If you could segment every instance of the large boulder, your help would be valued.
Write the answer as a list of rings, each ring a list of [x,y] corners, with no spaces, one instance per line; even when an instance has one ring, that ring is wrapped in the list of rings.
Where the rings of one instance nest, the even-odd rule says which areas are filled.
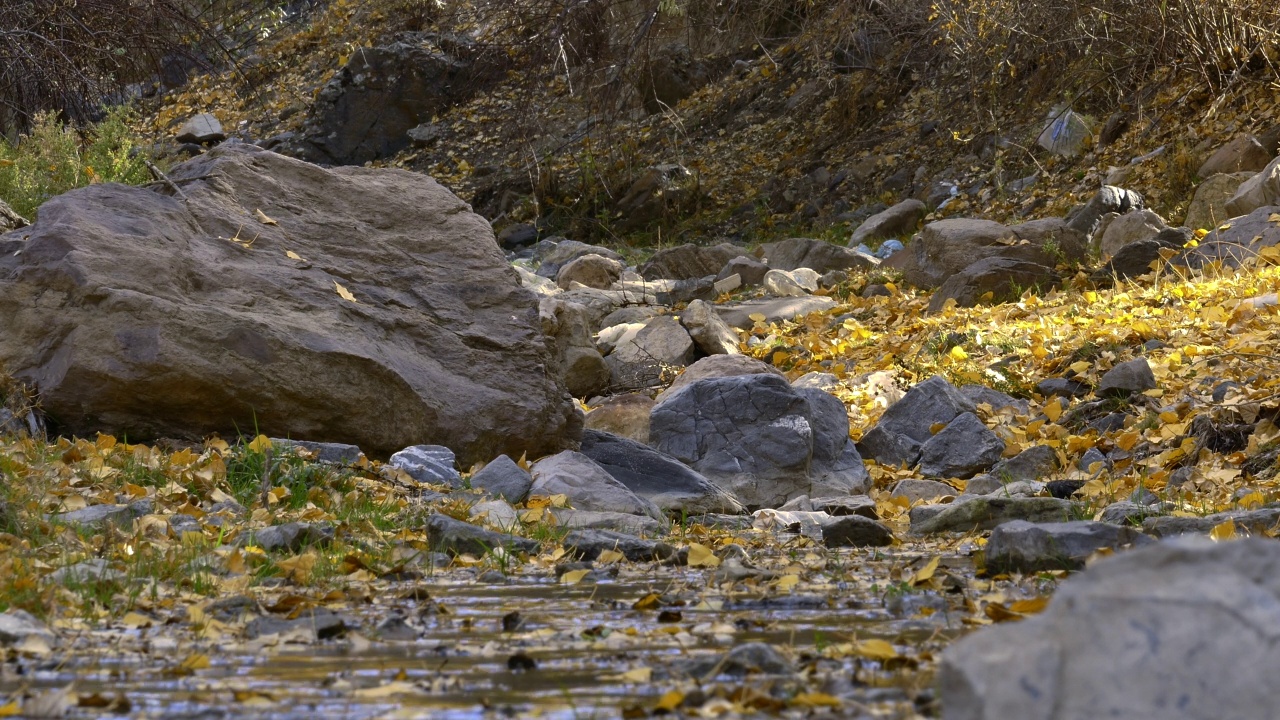
[[[573,508],[581,510],[620,513],[647,516],[660,521],[665,521],[662,511],[651,500],[641,497],[612,476],[607,470],[586,455],[573,451],[565,451],[540,460],[531,467],[533,482],[527,497],[551,497],[564,494]]]
[[[652,318],[636,333],[619,341],[613,352],[604,359],[611,373],[611,386],[616,389],[632,390],[657,386],[690,363],[695,356],[695,345],[687,330],[672,315],[661,315]]]
[[[1112,257],[1125,246],[1132,243],[1153,238],[1169,226],[1158,214],[1148,209],[1134,209],[1122,215],[1111,216],[1109,220],[1105,219],[1096,234],[1098,246],[1104,259]]]
[[[1236,217],[1249,214],[1258,209],[1265,206],[1280,205],[1280,157],[1269,163],[1265,168],[1241,184],[1234,195],[1224,205],[1229,217]]]
[[[1062,219],[1052,218],[1034,221],[1011,227],[985,220],[963,218],[943,220],[927,224],[922,232],[908,244],[901,266],[905,279],[918,287],[929,289],[938,287],[950,277],[976,262],[987,258],[996,257],[1033,263],[1051,268],[1060,262],[1084,259],[1086,235],[1068,226]]]
[[[797,496],[836,496],[864,492],[868,475],[848,436],[847,415],[844,419],[844,445],[835,438],[840,431],[829,407],[792,388],[785,378],[770,373],[698,380],[665,397],[653,410],[650,429],[652,446],[690,466],[750,507],[777,507]]]
[[[922,201],[912,198],[898,203],[866,219],[852,234],[849,246],[853,247],[878,240],[907,236],[912,234],[920,220],[925,216],[927,209]]]
[[[975,412],[975,406],[968,398],[943,377],[935,376],[916,385],[882,414],[876,425],[863,435],[859,444],[860,451],[883,465],[914,465],[920,457],[922,445],[933,437],[932,427],[936,424],[946,425],[962,414]]]
[[[1043,290],[1056,286],[1059,281],[1059,276],[1052,267],[1021,259],[997,256],[985,258],[969,265],[947,278],[930,297],[928,312],[935,313],[943,310],[948,300],[954,300],[958,307],[972,307],[987,299],[995,303],[1016,301],[1026,289],[1038,288]]]
[[[1242,171],[1257,172],[1265,168],[1274,157],[1274,153],[1265,148],[1253,134],[1244,133],[1238,136],[1217,149],[1198,169],[1197,176],[1205,178],[1218,174],[1242,172]]]
[[[1256,173],[1248,172],[1239,173],[1219,174],[1208,177],[1198,185],[1188,208],[1186,217],[1182,225],[1193,230],[1198,229],[1212,230],[1226,222],[1230,216],[1225,205],[1233,196],[1242,183],[1252,177]]]
[[[1273,717],[1277,700],[1271,676],[1280,657],[1280,543],[1260,538],[1220,543],[1187,539],[1169,540],[1107,558],[1060,585],[1046,611],[1027,620],[984,628],[954,643],[943,654],[937,678],[947,720],[1070,720],[1107,717],[1176,720]]]
[[[612,476],[636,494],[653,502],[664,511],[678,513],[683,511],[692,514],[715,513],[737,514],[745,510],[741,503],[694,470],[642,443],[605,432],[586,430],[584,434],[581,452],[604,468]]]
[[[1228,267],[1237,268],[1258,255],[1264,249],[1280,244],[1280,227],[1269,218],[1280,212],[1280,195],[1273,204],[1263,206],[1253,210],[1243,217],[1236,217],[1230,223],[1212,231],[1202,239],[1197,247],[1186,249],[1178,261],[1192,267],[1200,267],[1210,262],[1217,261]]]
[[[443,42],[432,48],[409,42],[395,42],[384,46],[359,49],[320,91],[310,111],[299,152],[308,159],[340,165],[359,165],[372,160],[389,157],[408,147],[411,141],[409,131],[439,112],[472,96],[497,76],[496,68],[464,42]]]
[[[548,355],[535,296],[523,288],[498,249],[488,224],[456,197],[426,176],[401,171],[348,168],[327,170],[250,146],[227,144],[169,171],[184,198],[112,184],[93,185],[49,200],[32,228],[0,237],[0,318],[0,365],[40,391],[43,407],[64,433],[90,435],[99,430],[140,440],[159,436],[194,438],[257,427],[268,435],[357,444],[372,455],[386,455],[412,444],[438,444],[452,449],[464,467],[502,453],[540,455],[573,445],[581,428],[581,414],[547,369]]]
[[[680,389],[699,380],[712,378],[759,374],[772,374],[784,378],[783,373],[772,365],[758,359],[743,355],[712,355],[698,360],[688,367],[673,381],[669,387],[657,396],[656,400],[660,402]]]

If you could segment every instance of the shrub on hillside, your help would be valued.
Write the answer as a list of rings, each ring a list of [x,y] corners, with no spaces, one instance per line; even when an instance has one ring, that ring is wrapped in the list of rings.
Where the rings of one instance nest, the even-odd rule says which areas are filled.
[[[97,182],[119,182],[129,184],[141,184],[151,180],[144,158],[137,151],[137,144],[130,127],[131,114],[127,108],[110,109],[105,119],[82,132],[61,122],[51,112],[36,115],[30,131],[13,143],[0,138],[0,195],[18,214],[34,221],[38,208],[45,200],[74,188]]]

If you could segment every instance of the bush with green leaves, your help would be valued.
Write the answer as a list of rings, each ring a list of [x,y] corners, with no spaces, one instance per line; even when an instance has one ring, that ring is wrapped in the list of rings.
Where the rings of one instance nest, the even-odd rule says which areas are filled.
[[[13,143],[0,138],[0,198],[9,204],[14,211],[33,221],[40,205],[53,196],[96,182],[117,182],[136,185],[152,180],[131,127],[132,114],[128,108],[112,108],[101,122],[80,130],[62,123],[51,113],[37,115],[30,131]]]

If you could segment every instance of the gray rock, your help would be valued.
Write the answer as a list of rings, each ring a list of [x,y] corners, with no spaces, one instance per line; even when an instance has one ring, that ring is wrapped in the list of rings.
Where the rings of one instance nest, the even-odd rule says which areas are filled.
[[[808,268],[801,268],[795,270],[787,271],[775,269],[771,269],[765,276],[763,285],[770,294],[781,297],[804,298],[817,291],[820,277],[816,271]]]
[[[1100,522],[1126,526],[1133,525],[1139,525],[1148,517],[1161,514],[1159,510],[1148,506],[1138,504],[1127,500],[1113,503],[1104,508],[1097,517]]]
[[[970,384],[960,387],[960,392],[976,406],[982,404],[987,404],[994,410],[1000,410],[1004,408],[1012,408],[1021,415],[1029,412],[1029,404],[1027,400],[1015,398],[1007,394],[982,385]]]
[[[810,388],[819,390],[830,393],[838,388],[840,382],[838,377],[833,374],[832,373],[815,372],[806,373],[792,382],[792,386],[797,389]]]
[[[1067,522],[1077,511],[1077,507],[1072,501],[1048,497],[1011,498],[991,496],[982,496],[959,503],[954,502],[935,515],[918,523],[912,518],[911,532],[918,534],[928,534],[942,532],[988,530],[1010,520],[1026,520],[1030,522]]]
[[[387,464],[403,471],[419,482],[424,484],[445,485],[459,489],[462,485],[462,478],[455,466],[456,461],[453,452],[446,447],[433,445],[415,445],[394,453]]]
[[[830,495],[854,493],[853,473],[839,464],[810,475],[815,439],[809,399],[793,389],[782,376],[761,374],[699,380],[665,397],[654,409],[651,418],[651,444],[660,451],[686,463],[750,507],[776,507],[799,495]],[[847,454],[840,454],[839,463],[849,460]]]
[[[1242,173],[1236,173],[1201,176],[1206,178],[1197,187],[1182,225],[1193,230],[1199,229],[1214,230],[1230,218],[1226,205],[1242,183],[1256,174],[1252,172]]]
[[[181,143],[211,144],[223,141],[227,137],[220,122],[213,114],[203,113],[194,116],[187,120],[178,131],[175,139]]]
[[[753,257],[741,255],[730,260],[716,276],[717,280],[722,280],[734,275],[739,275],[742,286],[747,287],[753,287],[762,284],[765,274],[770,270],[770,266]]]
[[[631,439],[644,444],[648,444],[650,429],[650,414],[655,403],[653,399],[641,393],[631,393],[610,397],[598,402],[593,401],[594,407],[586,414],[585,427],[590,430],[596,430]]]
[[[1152,239],[1168,227],[1163,218],[1149,209],[1133,209],[1126,213],[1115,217],[1097,232],[1097,244],[1104,259],[1115,256],[1124,246],[1137,242]]]
[[[1280,547],[1267,538],[1222,543],[1167,541],[1107,558],[1060,585],[1046,611],[1027,620],[984,628],[954,643],[943,652],[938,675],[940,699],[948,720],[1070,720],[1088,718],[1145,718],[1167,720],[1200,720],[1210,718],[1265,718],[1274,714],[1273,669],[1280,658]]]
[[[1200,167],[1195,174],[1199,177],[1206,178],[1219,174],[1246,172],[1255,173],[1264,169],[1274,157],[1273,153],[1262,145],[1252,134],[1244,133],[1232,139],[1217,149]]]
[[[1086,559],[1101,549],[1119,549],[1125,546],[1140,546],[1154,541],[1134,528],[1091,521],[1078,521],[1036,524],[1020,520],[1002,523],[993,530],[985,548],[985,564],[989,573],[1013,572],[1029,573],[1050,570],[1077,570],[1083,568]]]
[[[645,280],[669,279],[676,280],[696,279],[715,275],[731,260],[742,254],[742,248],[725,243],[710,247],[688,244],[658,251],[647,261],[638,267],[638,271]]]
[[[525,501],[533,482],[531,475],[508,456],[501,455],[487,464],[470,478],[471,487],[485,492],[493,496],[502,498],[512,503],[519,503]]]
[[[1037,383],[1037,391],[1048,399],[1057,396],[1072,398],[1083,397],[1089,393],[1091,389],[1086,383],[1070,378],[1048,378]]]
[[[789,298],[765,298],[734,303],[727,303],[716,306],[716,310],[729,325],[734,328],[748,330],[754,326],[755,322],[750,315],[763,315],[765,323],[774,323],[806,316],[811,313],[829,311],[837,305],[833,298],[824,296],[806,296]]]
[[[606,470],[586,455],[572,451],[566,451],[540,460],[532,466],[533,483],[528,497],[565,495],[573,507],[580,510],[614,512],[648,516],[660,521],[666,521],[663,513],[652,501],[640,497],[616,479]]]
[[[662,384],[664,379],[693,361],[695,354],[693,341],[689,334],[673,316],[661,315],[650,319],[635,336],[621,341],[604,361],[611,371],[611,387],[618,389],[636,389],[654,387]]]
[[[914,233],[917,225],[927,212],[925,204],[915,198],[902,201],[868,218],[852,233],[849,247],[884,239],[909,236]]]
[[[355,445],[340,443],[331,443],[271,438],[272,446],[285,450],[296,448],[302,450],[311,455],[311,459],[316,462],[340,465],[351,465],[357,463],[363,455],[359,447]]]
[[[1280,196],[1275,201],[1252,210],[1245,215],[1233,217],[1228,226],[1214,229],[1202,239],[1197,247],[1184,249],[1176,262],[1195,268],[1201,267],[1211,262],[1220,262],[1227,267],[1238,268],[1255,257],[1264,249],[1280,244],[1280,227],[1269,220],[1271,216],[1280,212]],[[1280,165],[1276,169],[1278,185],[1280,183]]]
[[[96,558],[71,565],[62,567],[49,574],[48,578],[52,583],[64,584],[114,583],[121,582],[126,579],[126,574],[111,567],[108,559]]]
[[[335,530],[329,523],[311,523],[292,522],[284,524],[266,527],[242,535],[238,545],[254,545],[268,552],[280,550],[297,552],[308,546],[327,544],[334,538]]]
[[[622,258],[617,252],[603,246],[593,245],[557,237],[547,239],[538,245],[546,250],[538,257],[540,261],[537,271],[539,276],[555,280],[562,268],[577,259],[592,254],[622,262]]]
[[[887,409],[873,428],[863,435],[858,447],[862,455],[873,458],[883,465],[914,465],[919,458],[920,446],[932,437],[931,428],[936,423],[949,423],[962,413],[972,413],[975,409],[972,402],[941,376],[934,376],[910,389],[903,397]]]
[[[1041,496],[1045,490],[1048,484],[1030,480],[1023,480],[1007,483],[986,494],[991,497],[1015,497],[1024,498]],[[972,489],[966,491],[972,493]]]
[[[424,148],[429,147],[437,143],[444,134],[444,128],[435,123],[423,123],[409,129],[406,133],[413,147]],[[536,230],[530,239],[527,234],[517,242],[511,244],[511,246],[529,245],[537,240]],[[503,247],[509,247],[509,244],[500,242]],[[508,235],[509,239],[515,237],[514,233]]]
[[[56,641],[56,636],[47,626],[27,611],[19,609],[10,609],[0,614],[0,646],[11,646],[20,644],[30,637],[35,637],[52,646]]]
[[[26,219],[19,215],[2,199],[0,199],[0,234],[23,228],[31,224]]]
[[[1036,445],[1022,451],[1018,455],[1001,461],[991,468],[989,474],[1000,480],[1005,484],[1013,482],[1038,480],[1057,471],[1060,465],[1058,456],[1054,449],[1047,445]]]
[[[642,562],[666,560],[677,555],[676,548],[666,543],[642,539],[622,533],[603,530],[582,529],[569,532],[561,542],[568,556],[581,560],[595,561],[603,551],[608,550],[621,553],[628,560],[634,562]]]
[[[1254,213],[1261,208],[1269,206],[1280,205],[1280,158],[1276,158],[1259,172],[1241,184],[1234,195],[1226,202],[1225,208],[1229,217],[1233,218]]]
[[[796,672],[794,664],[778,650],[771,645],[761,642],[753,642],[736,646],[718,658],[711,658],[691,662],[686,671],[689,676],[708,681],[720,676],[739,678],[749,675],[790,675]]]
[[[681,389],[699,380],[714,378],[761,374],[770,374],[783,377],[782,372],[773,366],[760,360],[742,355],[713,355],[698,360],[688,367],[672,382],[670,386],[656,397],[656,402],[661,402]]]
[[[581,453],[599,464],[614,478],[636,494],[651,501],[665,512],[710,513],[736,514],[746,511],[740,502],[697,472],[675,460],[639,442],[604,432],[586,430],[583,437]]]
[[[1104,287],[1108,286],[1116,279],[1129,279],[1142,276],[1153,272],[1153,262],[1157,268],[1166,263],[1165,256],[1177,254],[1191,238],[1191,230],[1186,228],[1171,228],[1162,231],[1152,238],[1133,242],[1120,248],[1109,261],[1089,276],[1092,281]],[[1167,253],[1170,249],[1176,253]]]
[[[489,500],[475,503],[469,510],[469,517],[474,521],[479,521],[503,531],[508,531],[519,526],[519,518],[517,512],[510,504],[503,500]]]
[[[55,520],[72,525],[97,528],[114,525],[127,529],[138,515],[127,505],[104,504],[85,507],[74,511],[59,514],[52,516]]]
[[[878,521],[857,515],[849,515],[831,520],[822,525],[822,536],[824,545],[829,548],[844,547],[886,547],[895,541],[890,530]]]
[[[896,483],[891,492],[891,497],[902,497],[914,504],[921,501],[930,500],[948,496],[956,496],[960,492],[951,486],[935,480],[906,478]]]
[[[1068,225],[1088,238],[1093,236],[1100,220],[1107,213],[1122,214],[1132,209],[1145,207],[1142,196],[1132,191],[1113,186],[1103,186],[1085,206],[1068,218]]]
[[[547,374],[547,352],[532,293],[524,289],[492,238],[490,225],[426,175],[368,167],[325,169],[241,143],[226,143],[167,172],[187,198],[111,183],[90,185],[48,200],[32,228],[0,238],[0,313],[7,331],[0,336],[0,362],[16,379],[40,387],[42,405],[69,436],[111,431],[138,441],[159,437],[189,439],[256,426],[266,435],[353,443],[377,457],[415,443],[449,446],[465,466],[503,452],[535,456],[573,445],[582,420],[566,390]],[[254,219],[255,208],[275,221],[274,226]],[[334,228],[358,228],[359,242]],[[343,300],[338,285],[356,299]]]
[[[879,519],[875,501],[866,495],[845,496],[833,497],[818,497],[809,499],[809,505],[813,511],[825,512],[834,517],[856,515],[874,520]]]
[[[767,243],[761,246],[769,268],[782,271],[791,271],[803,268],[812,269],[820,275],[835,270],[843,270],[856,268],[865,269],[871,267],[872,263],[865,257],[847,248],[821,240],[806,238],[790,238],[779,242]]]
[[[826,494],[859,494],[867,491],[871,485],[871,478],[850,436],[850,427],[846,405],[833,395],[820,389],[793,386],[794,391],[805,398],[808,403],[807,419],[813,434],[810,472],[813,482],[811,494],[819,496]]]
[[[631,535],[657,536],[667,532],[670,528],[666,520],[660,521],[648,516],[613,512],[578,510],[567,508],[553,508],[551,512],[558,527],[569,529],[581,529],[602,530],[625,533]]]
[[[944,428],[921,445],[920,469],[923,474],[934,477],[968,478],[993,466],[1002,456],[1006,444],[973,413],[967,412],[959,415]]]
[[[433,514],[428,519],[426,525],[429,545],[434,551],[457,555],[466,554],[478,557],[483,556],[495,548],[502,548],[531,554],[537,552],[540,546],[536,541],[502,533],[493,532],[442,514]]]
[[[1096,391],[1098,396],[1115,396],[1126,397],[1132,394],[1139,393],[1156,387],[1155,377],[1147,359],[1142,356],[1123,363],[1117,364],[1104,374]]]
[[[954,300],[958,307],[971,307],[980,304],[989,293],[991,303],[1015,302],[1025,290],[1036,288],[1041,292],[1057,286],[1059,277],[1053,267],[1019,258],[999,257],[988,257],[973,263],[946,278],[929,299],[928,313],[940,312],[949,300]]]
[[[303,610],[298,616],[293,618],[268,615],[257,617],[247,623],[243,631],[245,637],[250,640],[270,635],[289,635],[295,642],[300,639],[309,643],[342,637],[349,630],[357,630],[360,626],[358,621],[347,615],[322,607],[314,607]]]
[[[575,282],[595,289],[608,289],[621,278],[625,266],[617,260],[592,253],[577,258],[564,265],[556,275],[556,282],[559,287],[566,290]]]
[[[693,300],[680,315],[680,321],[699,350],[706,355],[731,355],[740,353],[738,335],[716,312],[713,305],[702,300]]]
[[[903,253],[900,267],[907,281],[918,287],[928,289],[937,288],[952,276],[980,260],[997,257],[1052,268],[1061,261],[1083,260],[1086,253],[1086,235],[1058,219],[1050,218],[1008,227],[991,221],[974,219],[947,219],[926,224],[921,233],[910,242]],[[898,256],[894,256],[894,263],[898,265]]]
[[[551,351],[550,366],[555,374],[574,397],[587,397],[608,387],[611,378],[610,371],[592,338],[590,314],[586,307],[559,297],[544,297],[539,302],[540,321]]]
[[[1254,510],[1229,511],[1198,517],[1183,517],[1163,516],[1146,518],[1142,523],[1143,532],[1161,538],[1192,534],[1207,534],[1215,527],[1231,520],[1239,531],[1259,536],[1274,530],[1280,520],[1280,508],[1262,508]]]

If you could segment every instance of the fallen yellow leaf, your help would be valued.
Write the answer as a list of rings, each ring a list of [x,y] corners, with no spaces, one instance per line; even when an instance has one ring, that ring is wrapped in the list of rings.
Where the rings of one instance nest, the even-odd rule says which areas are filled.
[[[688,554],[688,567],[717,567],[721,564],[720,560],[709,547],[696,543],[690,543]]]
[[[881,660],[887,660],[900,657],[893,645],[887,641],[880,639],[870,639],[868,640],[859,641],[853,646],[854,653],[860,656],[872,659]]]
[[[912,577],[911,585],[920,585],[932,579],[939,565],[940,557],[935,556],[932,560],[923,567]]]
[[[560,583],[568,585],[573,585],[578,583],[590,573],[590,569],[583,569],[579,570],[575,570],[564,573],[560,579]]]
[[[267,216],[264,212],[259,209],[255,209],[255,217],[260,223],[273,226],[278,225],[277,221]]]
[[[334,280],[335,289],[338,295],[343,299],[353,303],[358,303],[354,295],[342,285]]]
[[[1216,541],[1230,540],[1236,538],[1236,527],[1233,520],[1228,519],[1224,522],[1217,525],[1209,532],[1209,537]]]

